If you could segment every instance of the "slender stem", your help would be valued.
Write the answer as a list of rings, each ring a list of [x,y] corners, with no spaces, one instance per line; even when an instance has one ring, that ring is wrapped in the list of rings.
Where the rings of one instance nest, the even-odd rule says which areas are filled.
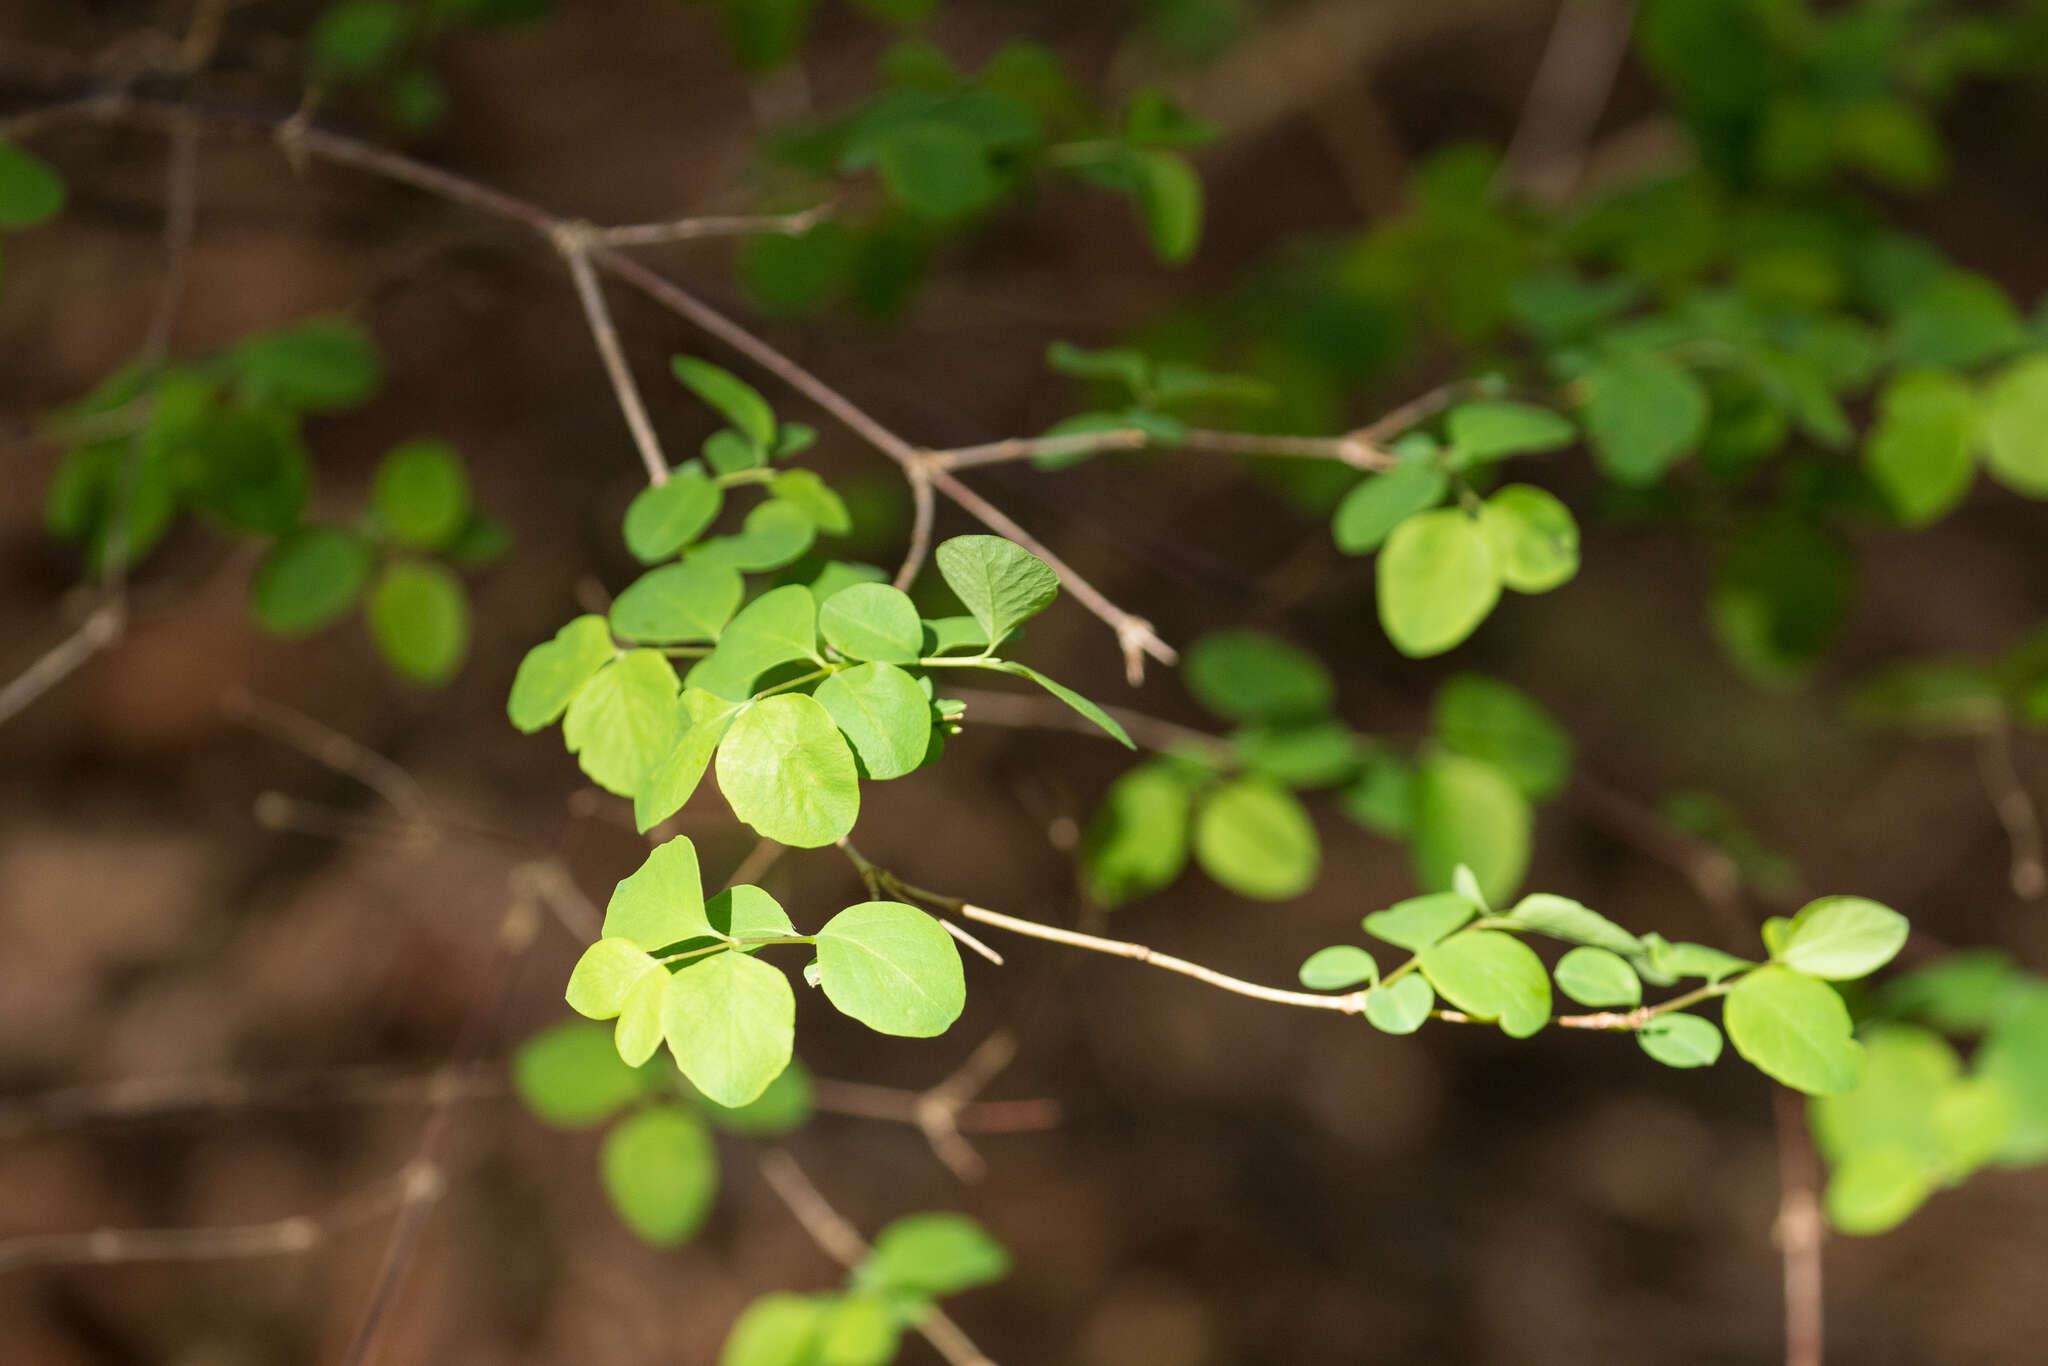
[[[1822,1366],[1824,1350],[1823,1218],[1818,1196],[1819,1169],[1806,1122],[1803,1097],[1780,1086],[1773,1091],[1773,1112],[1778,1141],[1781,1193],[1776,1235],[1782,1249],[1785,1310],[1785,1366]]]
[[[2011,847],[2010,884],[2015,894],[2024,899],[2038,899],[2048,892],[2048,862],[2044,862],[2043,835],[2039,813],[2018,772],[2013,756],[2009,726],[2001,724],[1981,735],[1978,747],[1979,772]]]
[[[565,260],[588,323],[620,407],[653,486],[665,484],[670,476],[669,466],[639,392],[591,263],[588,230],[563,227],[554,232],[554,239]]]
[[[709,237],[757,234],[801,235],[832,214],[836,206],[829,201],[803,211],[784,215],[695,216],[659,223],[637,224],[593,228],[589,240],[606,247],[621,248],[666,244]]]

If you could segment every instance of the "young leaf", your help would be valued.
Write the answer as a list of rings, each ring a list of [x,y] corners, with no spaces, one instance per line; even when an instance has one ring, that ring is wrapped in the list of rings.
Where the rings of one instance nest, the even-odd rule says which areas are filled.
[[[1926,280],[1906,301],[1894,323],[1892,347],[1900,362],[1911,365],[1943,367],[1973,367],[1998,358],[2026,344],[2026,329],[2006,294],[1989,280],[1961,271],[1944,271]]]
[[[850,1292],[829,1308],[821,1322],[817,1359],[821,1366],[887,1366],[897,1355],[901,1332],[901,1312],[880,1296]]]
[[[1438,993],[1471,1015],[1498,1021],[1501,1030],[1513,1037],[1528,1037],[1548,1023],[1551,999],[1550,982],[1541,960],[1520,939],[1496,930],[1474,930],[1448,937],[1420,951],[1420,969]]]
[[[1490,903],[1505,903],[1519,887],[1527,871],[1533,835],[1533,815],[1527,803],[1507,776],[1494,765],[1455,754],[1438,753],[1427,756],[1414,770],[1410,856],[1420,882],[1425,888],[1448,888],[1454,868],[1461,863],[1471,867]]]
[[[1193,786],[1179,770],[1164,764],[1149,763],[1130,770],[1110,786],[1083,842],[1081,857],[1083,879],[1092,900],[1109,909],[1167,886],[1178,876],[1187,861],[1189,824],[1193,809]]]
[[[567,709],[563,724],[564,745],[577,756],[584,773],[605,790],[631,798],[649,767],[670,751],[682,726],[676,700],[679,684],[669,663],[657,650],[630,650],[602,668],[576,692]]]
[[[716,640],[740,606],[745,586],[737,569],[692,561],[660,565],[641,576],[613,601],[609,615],[612,631],[623,640],[647,644],[670,644]]]
[[[1922,1205],[1935,1189],[1934,1180],[1925,1162],[1916,1155],[1897,1146],[1856,1149],[1832,1166],[1822,1202],[1830,1224],[1838,1231],[1853,1235],[1873,1235],[1893,1229]]]
[[[376,525],[399,545],[424,550],[438,549],[450,543],[466,526],[472,509],[468,479],[455,448],[443,441],[422,438],[405,442],[393,448],[379,464],[373,479],[370,507]]]
[[[1519,689],[1482,675],[1468,673],[1456,675],[1437,690],[1432,711],[1432,725],[1436,738],[1452,752],[1492,764],[1531,801],[1542,801],[1558,793],[1569,779],[1573,760],[1573,742],[1541,706]]]
[[[36,226],[59,214],[68,196],[63,180],[47,163],[9,142],[0,139],[0,230],[15,231]]]
[[[602,931],[607,938],[622,938],[650,951],[715,932],[706,917],[699,864],[693,843],[686,836],[677,836],[654,848],[636,871],[618,883],[608,903]]]
[[[734,1325],[718,1358],[718,1366],[810,1366],[819,1360],[818,1341],[830,1302],[825,1297],[775,1293],[753,1300]]]
[[[1013,661],[996,661],[982,667],[1028,679],[1047,691],[1116,740],[1126,748],[1135,750],[1136,746],[1122,725],[1096,703],[1030,667]]]
[[[361,328],[344,318],[323,316],[306,319],[291,326],[251,335],[238,344],[227,358],[244,398],[253,403],[282,406],[286,409],[325,412],[352,408],[374,393],[381,379],[378,355],[373,342]]]
[[[730,1108],[705,1100],[706,1117],[718,1129],[751,1137],[777,1137],[795,1130],[808,1122],[814,1110],[813,1089],[810,1078],[800,1061],[793,1059],[789,1066],[753,1101],[744,1106]]]
[[[835,1008],[881,1033],[908,1037],[930,1037],[943,1033],[960,1014],[965,1002],[964,972],[953,939],[936,919],[910,906],[895,901],[870,901],[849,907],[831,918],[817,934],[817,963],[820,985]]]
[[[825,484],[817,472],[807,469],[792,469],[776,474],[770,484],[775,501],[799,511],[810,521],[818,535],[845,536],[853,529],[851,516],[840,496]]]
[[[1465,640],[1490,613],[1500,594],[1500,575],[1490,543],[1478,521],[1460,509],[1450,508],[1413,515],[1394,529],[1381,552],[1376,567],[1378,609],[1381,625],[1396,648],[1409,657],[1427,657],[1445,652]]]
[[[1320,848],[1314,825],[1298,799],[1272,783],[1259,778],[1241,778],[1221,784],[1202,799],[1193,826],[1193,851],[1198,864],[1216,881],[1241,895],[1264,900],[1286,900],[1300,895],[1314,884],[1320,861]]]
[[[358,536],[337,527],[309,524],[279,541],[266,555],[253,574],[250,593],[252,611],[258,622],[273,634],[292,638],[312,634],[342,617],[360,597],[376,562],[370,548]]]
[[[1303,986],[1312,990],[1343,991],[1362,985],[1376,985],[1379,978],[1377,963],[1366,949],[1351,945],[1333,945],[1317,951],[1304,961],[1298,971],[1298,978]]]
[[[664,968],[643,975],[628,992],[619,1013],[614,1034],[614,1046],[619,1057],[626,1064],[637,1068],[650,1060],[662,1042],[664,1005],[669,976]]]
[[[818,527],[801,509],[778,498],[763,502],[750,510],[739,533],[709,541],[691,552],[691,559],[723,564],[747,572],[768,572],[795,562],[813,545]]]
[[[2048,406],[2048,355],[2034,354],[2019,359],[1993,379],[1983,396],[1983,457],[1988,473],[2013,491],[2032,498],[2048,498]]]
[[[528,1038],[514,1053],[511,1070],[514,1088],[526,1108],[545,1123],[568,1128],[586,1127],[603,1122],[648,1091],[650,1077],[620,1059],[607,1029],[582,1021],[569,1021],[546,1029]]]
[[[1142,153],[1139,205],[1149,241],[1158,260],[1169,265],[1180,265],[1191,259],[1199,243],[1203,220],[1204,198],[1202,181],[1189,160],[1175,153],[1153,150]]]
[[[1818,1096],[1845,1091],[1856,1085],[1862,1071],[1862,1049],[1852,1036],[1851,1019],[1837,992],[1823,982],[1782,966],[1767,965],[1743,976],[1730,991],[1724,1007],[1724,1024],[1738,1052],[1762,1071],[1790,1087]]]
[[[1583,946],[1567,952],[1558,963],[1554,972],[1557,985],[1571,999],[1588,1006],[1633,1008],[1642,1002],[1641,980],[1624,959],[1603,948]]]
[[[790,1063],[794,1034],[794,996],[783,972],[751,955],[726,949],[690,964],[669,977],[663,1012],[663,1033],[681,1071],[698,1090],[718,1104],[736,1108],[754,1101]]]
[[[620,1219],[642,1240],[656,1247],[674,1247],[688,1240],[701,1225],[710,1208],[718,1183],[717,1153],[701,1119],[679,1104],[648,1108],[626,1119],[607,1135],[600,1162],[604,1190]]]
[[[580,688],[618,654],[603,618],[591,614],[577,617],[559,630],[553,639],[532,648],[518,667],[507,705],[509,719],[522,732],[533,733],[552,723],[570,704]]]
[[[667,482],[641,490],[627,507],[622,532],[629,551],[644,564],[652,564],[671,557],[702,534],[716,518],[723,504],[723,489],[707,475],[692,465],[675,472]]]
[[[601,1020],[614,1018],[624,1010],[627,999],[643,978],[662,971],[659,963],[645,950],[626,937],[603,937],[584,951],[573,970],[564,996],[571,1008],[590,1019]]]
[[[1913,528],[1928,525],[1954,509],[1968,492],[1975,472],[1972,448],[1978,421],[1976,396],[1968,383],[1952,372],[1920,369],[1894,375],[1879,396],[1877,420],[1870,430],[1863,452],[1864,465],[1902,523]]]
[[[1504,586],[1529,595],[1551,591],[1572,579],[1580,565],[1579,530],[1570,510],[1549,492],[1528,484],[1509,484],[1490,495],[1482,509],[1479,523],[1489,542]]]
[[[870,1257],[857,1274],[863,1286],[933,1299],[997,1281],[1008,1274],[1011,1262],[1007,1251],[971,1218],[953,1213],[923,1213],[900,1218],[877,1234]]]
[[[724,369],[693,357],[679,355],[672,358],[671,365],[676,378],[706,403],[715,409],[754,446],[765,451],[774,444],[776,425],[772,409],[764,398],[748,384]]]
[[[1434,944],[1461,927],[1479,913],[1480,908],[1468,898],[1455,892],[1441,892],[1405,899],[1384,910],[1370,913],[1363,918],[1363,928],[1378,939],[1415,952]]]
[[[1338,506],[1331,525],[1336,546],[1346,554],[1359,555],[1376,551],[1392,531],[1408,519],[1439,505],[1449,488],[1448,475],[1432,460],[1409,460],[1384,473],[1372,474],[1353,487]]]
[[[1638,971],[1647,981],[1667,985],[1682,978],[1699,977],[1712,984],[1753,966],[1750,961],[1708,946],[1694,943],[1670,943],[1654,932],[1640,936],[1642,950],[1641,957],[1631,956]]]
[[[989,642],[1000,643],[1011,631],[1051,603],[1058,592],[1058,575],[1044,562],[1007,539],[989,535],[966,535],[949,539],[939,545],[933,556],[944,580],[983,629]]]
[[[717,782],[737,816],[762,835],[793,847],[810,848],[828,845],[851,831],[859,808],[858,778],[853,756],[830,713],[814,698],[795,694],[780,694],[760,699],[739,712],[716,752]]]
[[[818,613],[819,630],[827,644],[849,658],[899,665],[915,664],[921,656],[924,629],[916,608],[906,594],[884,583],[864,583],[844,588],[823,600]]]
[[[1713,1022],[1697,1015],[1677,1012],[1657,1016],[1646,1023],[1636,1034],[1638,1044],[1647,1055],[1664,1065],[1679,1069],[1687,1069],[1712,1065],[1719,1057],[1723,1043],[1721,1031]]]
[[[689,722],[666,755],[655,761],[643,775],[633,799],[636,829],[644,833],[682,808],[698,787],[717,747],[726,732],[736,708],[719,701],[703,717]]]
[[[1811,902],[1794,916],[1784,943],[1772,956],[1798,972],[1825,979],[1846,980],[1863,977],[1891,960],[1906,941],[1909,929],[1906,918],[1879,903],[1854,896],[1830,896]]]
[[[1620,955],[1641,955],[1647,951],[1644,942],[1606,917],[1569,898],[1546,893],[1537,893],[1524,897],[1505,918],[1519,928],[1575,943],[1599,948]]]
[[[1571,445],[1578,435],[1572,422],[1548,409],[1533,405],[1505,401],[1475,401],[1454,406],[1446,417],[1446,429],[1452,460],[1464,463],[1491,461],[1512,455],[1556,450]]]
[[[1365,1012],[1368,1022],[1385,1033],[1403,1035],[1414,1033],[1428,1018],[1436,1000],[1431,986],[1420,974],[1413,972],[1394,981],[1372,989],[1365,998]]]
[[[807,659],[822,664],[817,652],[817,605],[809,589],[800,585],[788,585],[771,590],[743,608],[721,631],[718,648],[710,658],[718,662],[736,683],[746,686],[762,673],[781,664]]]
[[[706,915],[715,933],[735,941],[758,940],[795,935],[795,929],[785,910],[768,892],[758,886],[742,884],[721,891],[706,902]],[[742,950],[753,952],[756,945]]]
[[[370,632],[382,655],[397,673],[420,684],[437,685],[448,680],[460,666],[467,651],[470,629],[468,598],[459,579],[437,565],[414,561],[400,561],[388,566],[370,593],[367,616]]]
[[[884,780],[910,773],[921,765],[929,748],[931,736],[931,702],[913,677],[891,663],[867,663],[834,674],[819,685],[814,696],[849,740],[869,779]]]
[[[1315,719],[1327,714],[1334,704],[1335,688],[1327,669],[1314,655],[1284,640],[1255,631],[1235,630],[1204,634],[1188,648],[1182,671],[1184,684],[1199,703],[1218,716],[1237,721],[1282,722]]]
[[[1706,391],[1696,378],[1673,362],[1649,353],[1627,352],[1596,365],[1580,379],[1585,396],[1581,413],[1600,467],[1617,482],[1637,488],[1653,484],[1697,444],[1705,432],[1710,409]]]

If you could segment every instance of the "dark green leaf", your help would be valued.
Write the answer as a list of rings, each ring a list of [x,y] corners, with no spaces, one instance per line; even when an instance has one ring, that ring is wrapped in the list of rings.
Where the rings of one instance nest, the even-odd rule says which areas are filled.
[[[277,543],[259,564],[251,581],[251,608],[257,620],[267,630],[284,637],[304,636],[318,631],[346,614],[360,597],[374,567],[374,555],[359,537],[337,527],[308,524]]]
[[[1256,631],[1219,631],[1201,637],[1188,648],[1183,666],[1183,681],[1195,699],[1214,714],[1236,721],[1284,722],[1318,718],[1331,711],[1336,690],[1328,672],[1312,654],[1285,641]]]
[[[1090,826],[1081,851],[1082,874],[1090,896],[1105,908],[1114,908],[1130,900],[1164,888],[1179,875],[1188,857],[1188,830],[1193,808],[1193,787],[1180,769],[1161,763],[1147,763],[1131,770],[1111,785]]]
[[[1516,688],[1485,676],[1467,673],[1454,676],[1437,691],[1431,718],[1436,739],[1453,752],[1488,762],[1505,774],[1528,799],[1539,802],[1557,794],[1569,779],[1573,760],[1573,746],[1570,738],[1535,701]]]
[[[0,139],[0,230],[15,231],[37,226],[60,213],[68,196],[64,181],[47,163],[9,142]]]
[[[1617,482],[1637,487],[1653,484],[1696,445],[1704,433],[1709,412],[1706,391],[1690,373],[1671,362],[1653,354],[1629,352],[1600,363],[1580,378],[1584,395],[1582,416],[1600,466]]]

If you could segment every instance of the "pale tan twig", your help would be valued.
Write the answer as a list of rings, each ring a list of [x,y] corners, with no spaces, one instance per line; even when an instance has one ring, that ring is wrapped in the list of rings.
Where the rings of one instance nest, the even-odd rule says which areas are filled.
[[[2014,759],[2009,728],[2002,723],[1980,735],[1977,752],[1979,772],[1995,812],[2008,837],[2011,848],[2010,885],[2017,896],[2031,901],[2048,893],[2048,863],[2044,863],[2043,836],[2039,812],[2019,774]]]
[[[955,1072],[921,1093],[860,1082],[814,1079],[814,1104],[823,1111],[906,1124],[919,1129],[937,1156],[962,1182],[978,1182],[986,1173],[986,1162],[961,1135],[967,1132],[1030,1132],[1053,1128],[1059,1121],[1059,1105],[1051,1099],[977,1103],[976,1096],[1015,1058],[1015,1037],[1000,1029],[983,1040]]]
[[[1773,1088],[1773,1111],[1778,1143],[1781,1195],[1775,1234],[1782,1250],[1785,1309],[1786,1366],[1822,1366],[1824,1354],[1824,1312],[1823,1249],[1825,1226],[1818,1194],[1819,1167],[1808,1130],[1803,1096],[1782,1087]]]
[[[591,262],[590,253],[595,230],[584,224],[561,224],[550,234],[566,263],[591,332],[616,397],[652,485],[664,485],[670,477],[670,468],[638,389]]]
[[[302,1254],[316,1249],[340,1235],[397,1212],[400,1216],[431,1205],[442,1193],[444,1181],[436,1167],[416,1163],[346,1199],[319,1215],[298,1215],[255,1224],[165,1229],[101,1229],[85,1233],[34,1235],[0,1241],[0,1274],[37,1266],[86,1265],[100,1266],[141,1262],[196,1261]]]
[[[1140,428],[1122,428],[1105,431],[1007,440],[925,453],[925,460],[938,469],[958,469],[1047,457],[1078,457],[1110,452],[1160,448],[1242,455],[1335,460],[1362,470],[1386,470],[1396,463],[1394,457],[1357,434],[1334,437],[1293,436],[1192,429],[1173,440],[1158,438]]]
[[[867,1259],[869,1248],[861,1234],[834,1209],[786,1150],[772,1149],[761,1156],[758,1167],[767,1182],[822,1250],[850,1272]],[[916,1324],[917,1330],[951,1366],[994,1366],[951,1317],[934,1304]]]
[[[834,202],[828,201],[802,211],[780,215],[718,215],[687,217],[667,222],[610,226],[591,229],[589,240],[600,245],[617,248],[658,245],[705,238],[757,234],[801,235],[830,216],[836,209]]]
[[[921,458],[905,468],[912,499],[912,524],[904,557],[891,583],[900,590],[907,590],[921,571],[930,548],[934,528],[936,508],[930,473],[931,467],[927,460]]]
[[[121,637],[125,621],[125,603],[119,599],[107,599],[97,604],[76,629],[45,652],[0,689],[0,725],[5,723]]]
[[[221,711],[229,718],[297,751],[372,790],[405,819],[431,822],[433,818],[424,791],[410,773],[400,765],[346,735],[289,706],[256,695],[238,685],[222,695]]]
[[[1563,202],[1577,182],[1596,128],[1626,54],[1636,6],[1634,0],[1564,0],[1558,11],[1498,177],[1497,188],[1518,190],[1546,203]]]

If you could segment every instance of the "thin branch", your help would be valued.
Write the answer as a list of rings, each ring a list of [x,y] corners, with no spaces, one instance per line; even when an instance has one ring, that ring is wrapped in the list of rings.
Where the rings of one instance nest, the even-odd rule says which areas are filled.
[[[1573,188],[1586,161],[1588,147],[1626,55],[1636,7],[1635,0],[1565,0],[1558,11],[1524,105],[1523,111],[1501,166],[1498,188],[1519,190],[1549,204],[1563,201]]]
[[[615,394],[652,485],[666,484],[671,470],[639,392],[590,259],[591,230],[581,225],[562,225],[551,234],[567,265],[577,294]]]
[[[1119,428],[1106,431],[1026,438],[1018,438],[926,453],[925,460],[935,468],[958,469],[1048,457],[1080,457],[1110,452],[1163,448],[1240,455],[1334,460],[1362,470],[1385,470],[1394,466],[1395,458],[1357,433],[1334,437],[1293,436],[1192,429],[1171,440],[1157,437],[1141,428]]]
[[[125,621],[125,603],[116,597],[100,602],[75,630],[47,651],[0,689],[0,725],[5,723],[121,637]]]
[[[1780,1086],[1773,1090],[1773,1111],[1778,1143],[1781,1195],[1775,1234],[1782,1250],[1785,1311],[1786,1366],[1822,1366],[1824,1350],[1823,1218],[1818,1195],[1819,1169],[1806,1121],[1803,1097]]]
[[[1062,730],[1097,737],[1104,735],[1099,727],[1053,698],[1030,694],[961,687],[943,682],[944,694],[967,705],[962,718],[966,724],[984,723],[1003,727]],[[1233,752],[1228,742],[1214,735],[1126,708],[1110,706],[1102,709],[1122,726],[1140,747],[1158,752],[1192,750],[1219,760],[1227,760]]]
[[[930,549],[935,519],[935,499],[931,478],[931,467],[928,461],[922,459],[905,468],[911,494],[913,509],[912,525],[904,557],[891,583],[900,590],[907,590],[920,572]]]
[[[861,1265],[869,1255],[869,1247],[856,1228],[838,1214],[786,1150],[772,1149],[762,1155],[758,1163],[763,1177],[822,1250],[849,1271]],[[945,1311],[934,1304],[916,1325],[918,1331],[951,1366],[995,1366]]]
[[[2011,845],[2010,883],[2015,894],[2026,900],[2038,899],[2048,892],[2048,863],[2044,863],[2043,835],[2039,812],[2019,774],[2014,760],[2009,727],[2001,724],[1981,735],[1977,753],[1980,776]]]
[[[398,814],[410,820],[432,822],[427,799],[420,785],[404,767],[344,734],[291,707],[258,696],[237,686],[223,696],[220,707],[228,718],[300,752],[324,766],[362,784],[387,802]]]
[[[101,1229],[86,1233],[34,1235],[0,1241],[0,1274],[40,1266],[86,1265],[101,1266],[144,1262],[197,1261],[303,1254],[314,1250],[342,1234],[394,1214],[429,1207],[442,1194],[443,1182],[437,1168],[410,1163],[404,1170],[348,1198],[320,1215],[297,1215],[262,1223],[175,1229]]]
[[[802,235],[835,212],[836,204],[828,201],[803,211],[781,215],[687,217],[669,222],[598,227],[590,230],[589,239],[594,244],[615,248],[658,245],[712,237],[759,234]]]
[[[1051,1100],[976,1102],[977,1095],[1015,1058],[1015,1038],[1006,1030],[999,1030],[984,1039],[955,1072],[921,1093],[864,1083],[819,1079],[813,1082],[814,1104],[822,1111],[893,1122],[919,1128],[936,1155],[962,1182],[977,1182],[986,1175],[986,1163],[961,1135],[966,1132],[1029,1132],[1053,1128],[1059,1121],[1059,1105]]]

